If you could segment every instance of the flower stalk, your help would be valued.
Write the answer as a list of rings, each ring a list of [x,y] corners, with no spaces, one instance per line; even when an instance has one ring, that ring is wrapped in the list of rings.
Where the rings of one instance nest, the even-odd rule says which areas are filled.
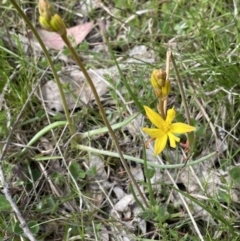
[[[185,94],[182,81],[176,64],[175,59],[170,50],[169,52],[169,56],[170,54],[171,58],[176,75],[176,78],[179,89],[183,103],[187,120],[187,122],[190,126],[191,122],[189,110],[187,103]],[[188,139],[186,143],[186,149],[189,149],[189,144],[191,149],[193,150],[195,145],[195,140],[194,133],[190,133],[186,135]]]
[[[65,25],[62,19],[56,14],[49,16],[50,11],[51,11],[48,5],[50,3],[46,4],[47,0],[41,0],[39,1],[40,25],[47,30],[57,32],[61,37],[70,51],[77,64],[80,68],[84,75],[92,91],[100,111],[103,120],[111,135],[116,147],[118,154],[119,152],[120,159],[127,173],[137,190],[139,195],[144,203],[144,207],[148,207],[148,204],[133,175],[130,170],[126,161],[123,155],[119,144],[115,134],[107,118],[99,97],[94,84],[86,69],[81,60],[76,52],[67,36],[67,33]],[[42,8],[46,7],[46,9]]]
[[[176,72],[178,81],[179,87],[186,111],[188,125],[183,123],[172,123],[176,115],[174,108],[167,110],[167,101],[168,95],[171,89],[169,77],[170,67],[170,60],[172,59],[175,68],[176,66],[173,56],[170,50],[167,53],[166,72],[161,69],[157,69],[152,71],[151,78],[151,82],[154,92],[158,99],[157,109],[159,114],[154,111],[148,107],[144,106],[145,111],[147,115],[150,120],[157,128],[142,128],[151,138],[150,140],[155,139],[154,154],[156,155],[160,154],[164,149],[166,147],[167,141],[169,138],[170,146],[174,148],[176,147],[176,142],[180,142],[180,138],[174,134],[179,134],[188,133],[194,131],[196,128],[190,125],[190,117],[186,103],[186,100],[182,84],[178,72]]]
[[[30,21],[22,10],[14,0],[11,0],[11,2],[21,16],[28,25],[36,38],[42,49],[47,59],[55,79],[56,83],[57,84],[64,111],[68,124],[69,131],[71,136],[74,136],[76,132],[75,127],[71,118],[70,115],[67,105],[66,99],[63,90],[62,85],[60,81],[56,70],[47,49],[46,49],[45,45],[42,40],[38,33]],[[53,12],[53,10],[52,6],[48,4],[49,3],[43,0],[39,0],[42,2],[41,9],[41,13],[46,19],[48,22]],[[73,140],[76,140],[76,137],[74,137]]]

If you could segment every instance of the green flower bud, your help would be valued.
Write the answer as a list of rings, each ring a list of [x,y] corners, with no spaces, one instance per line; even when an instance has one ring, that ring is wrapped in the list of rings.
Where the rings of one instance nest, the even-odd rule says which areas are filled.
[[[53,14],[55,15],[51,18],[50,23],[50,25],[52,29],[52,31],[56,32],[57,33],[61,36],[65,35],[67,34],[66,27],[62,19],[58,14]]]
[[[47,19],[45,17],[41,16],[39,16],[39,22],[42,27],[43,28],[48,31],[53,31],[51,26],[50,25],[49,21],[47,21]]]
[[[46,0],[39,0],[39,11],[40,15],[39,20],[40,24],[45,30],[55,32],[62,36],[67,34],[66,26],[65,25],[63,21],[59,15],[53,13],[53,9],[50,3]]]

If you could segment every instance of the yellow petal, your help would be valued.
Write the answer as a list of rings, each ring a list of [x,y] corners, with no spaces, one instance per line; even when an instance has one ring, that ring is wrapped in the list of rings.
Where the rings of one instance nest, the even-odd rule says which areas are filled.
[[[157,138],[161,137],[164,133],[161,129],[151,128],[143,128],[141,129],[151,137],[153,138]]]
[[[170,145],[172,148],[176,148],[176,142],[179,142],[180,140],[181,139],[177,137],[170,132],[168,132],[168,136],[170,144]]]
[[[181,134],[189,132],[194,131],[196,128],[187,124],[182,123],[178,122],[180,123],[175,123],[171,124],[170,131],[170,132],[178,134]]]
[[[167,113],[166,122],[170,125],[175,117],[176,115],[176,110],[175,112],[174,108],[170,109],[167,111]]]
[[[154,150],[154,155],[157,155],[162,152],[165,147],[166,147],[167,141],[167,134],[163,134],[161,138],[157,138],[155,141]]]
[[[144,106],[144,108],[148,117],[153,124],[160,129],[163,129],[161,130],[165,129],[166,125],[166,123],[161,116],[150,108],[146,106]]]

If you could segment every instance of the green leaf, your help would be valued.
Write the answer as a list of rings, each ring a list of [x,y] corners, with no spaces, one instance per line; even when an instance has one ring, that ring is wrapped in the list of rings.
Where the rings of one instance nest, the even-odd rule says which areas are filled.
[[[17,221],[14,226],[14,231],[13,229],[14,233],[19,234],[19,235],[23,233],[23,231],[21,227],[20,228],[20,223],[21,222]]]
[[[37,234],[39,230],[39,224],[35,221],[29,221],[27,224],[27,225],[32,233],[35,234]],[[14,232],[17,234],[22,235],[24,233],[20,223],[21,222],[17,221],[14,226]]]
[[[72,175],[75,179],[77,179],[79,170],[80,168],[78,163],[72,163],[69,168],[69,170]]]
[[[86,174],[86,172],[79,167],[81,166],[77,163],[72,163],[69,168],[70,171],[72,175],[75,179],[80,178],[82,179],[85,178]]]
[[[148,168],[147,171],[148,178],[151,179],[154,175],[156,171],[156,170],[152,168]]]
[[[0,195],[0,211],[4,211],[11,210],[11,206],[4,195]]]
[[[39,230],[39,224],[35,221],[30,221],[29,223],[28,221],[28,226],[30,230],[33,234],[37,234]]]
[[[235,167],[233,168],[229,171],[229,173],[230,175],[233,180],[234,181],[238,183],[240,183],[240,167]]]

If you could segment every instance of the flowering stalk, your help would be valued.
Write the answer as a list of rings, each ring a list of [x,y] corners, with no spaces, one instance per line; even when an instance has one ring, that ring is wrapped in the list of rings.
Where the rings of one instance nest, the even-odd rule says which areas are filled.
[[[167,110],[167,98],[171,88],[169,78],[170,60],[172,59],[175,68],[175,63],[170,50],[167,53],[166,72],[161,69],[157,69],[152,71],[151,78],[151,82],[154,92],[158,99],[158,103],[157,108],[160,115],[148,107],[144,106],[145,111],[147,115],[150,120],[158,129],[143,128],[143,131],[147,133],[151,137],[150,141],[155,139],[154,154],[157,155],[162,152],[166,146],[168,138],[169,139],[171,147],[176,148],[176,142],[180,142],[180,138],[173,134],[179,134],[188,133],[194,131],[196,127],[190,126],[190,120],[188,108],[186,114],[187,112],[188,125],[183,123],[176,123],[172,124],[172,122],[175,117],[176,113],[174,108]],[[181,82],[177,72],[177,76],[179,87],[181,93],[185,108],[186,108],[186,100]]]
[[[67,36],[67,33],[65,25],[63,21],[59,15],[53,13],[51,7],[49,7],[50,3],[46,0],[39,0],[39,11],[40,15],[39,20],[42,27],[49,31],[53,31],[59,34],[69,49],[73,57],[83,73],[92,91],[99,108],[102,117],[105,124],[108,129],[111,136],[114,141],[121,160],[123,165],[129,176],[131,180],[135,186],[143,202],[146,207],[149,206],[139,187],[129,168],[127,163],[122,153],[120,146],[113,130],[109,123],[97,92],[92,80],[85,68],[81,60],[72,45]]]
[[[59,90],[60,96],[64,110],[65,115],[68,123],[68,127],[71,135],[72,137],[76,133],[74,124],[73,123],[69,113],[66,100],[61,83],[59,79],[58,75],[50,56],[41,38],[36,30],[25,14],[22,10],[14,0],[10,0],[13,5],[17,10],[24,20],[28,25],[36,38],[42,49],[47,59],[53,73],[54,77],[55,80]],[[49,15],[52,10],[52,9],[49,5],[44,7],[48,8],[48,11],[42,12],[46,17],[46,19],[49,19],[50,16]]]

